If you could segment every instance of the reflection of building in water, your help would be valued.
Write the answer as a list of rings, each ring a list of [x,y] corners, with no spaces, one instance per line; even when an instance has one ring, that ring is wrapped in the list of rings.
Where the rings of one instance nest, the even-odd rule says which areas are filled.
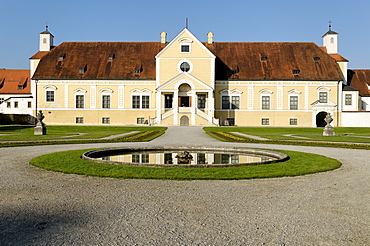
[[[199,152],[189,153],[194,157],[189,164],[233,164],[244,163],[261,162],[271,160],[267,157],[256,156],[244,154],[229,154],[221,153]],[[111,156],[102,157],[103,160],[109,160],[115,162],[137,163],[148,164],[182,164],[177,157],[178,153],[167,152],[163,153],[143,153],[127,154]]]

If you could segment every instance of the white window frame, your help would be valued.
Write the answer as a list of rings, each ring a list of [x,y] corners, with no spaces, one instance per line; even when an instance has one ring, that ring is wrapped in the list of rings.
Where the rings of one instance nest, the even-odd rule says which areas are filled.
[[[353,98],[352,94],[345,94],[345,106],[352,106],[353,102]],[[347,98],[348,97],[350,98]]]
[[[241,96],[242,92],[236,89],[232,90],[224,90],[220,91],[220,109],[225,110],[239,110],[241,107],[242,98]],[[223,108],[223,100],[221,99],[225,96],[229,97],[229,107],[227,108]],[[239,98],[238,100],[239,104],[238,107],[234,108],[233,107],[233,97],[237,97]]]
[[[317,89],[318,93],[317,96],[319,103],[326,104],[330,103],[329,102],[330,94],[330,88],[322,86],[323,87],[318,87]],[[326,93],[326,102],[321,102],[320,99],[320,93]]]
[[[192,42],[194,42],[190,39],[186,38],[183,38],[179,40],[180,44],[179,49],[180,49],[180,53],[190,54],[192,51]],[[182,51],[182,47],[184,46],[188,46],[189,47],[189,51]]]
[[[48,85],[44,87],[43,87],[45,91],[45,102],[48,103],[55,103],[56,101],[56,93],[57,87],[53,85]],[[53,101],[49,101],[47,100],[48,98],[47,96],[48,92],[53,92]]]
[[[135,89],[131,91],[131,109],[143,109],[147,110],[151,108],[151,93],[153,92],[147,89],[142,90],[136,89]],[[133,101],[133,97],[135,96],[139,96],[139,108],[134,108]],[[143,108],[143,96],[148,96],[148,106],[147,108]]]
[[[272,106],[272,97],[273,91],[272,91],[268,89],[263,89],[259,91],[260,95],[260,109],[263,110],[271,110]],[[264,104],[263,106],[263,97],[269,97],[269,108],[263,108]]]
[[[109,89],[110,88],[106,88],[101,90],[100,89],[101,99],[101,108],[104,109],[108,109],[112,108],[112,98],[113,90]],[[104,96],[109,96],[109,107],[105,108],[104,106],[103,108],[104,103],[104,99],[103,101]]]
[[[74,91],[74,108],[82,109],[86,108],[86,95],[87,91],[83,89],[80,88]],[[83,107],[77,107],[77,96],[81,96],[82,95],[84,100],[83,101]]]
[[[192,73],[194,66],[193,68],[193,64],[190,60],[186,59],[183,59],[179,61],[177,65],[178,72],[181,73]],[[189,71],[186,72],[181,70],[181,64],[185,62],[188,63],[190,67]]]
[[[292,91],[291,89],[288,93],[288,104],[289,110],[299,110],[300,105],[299,101],[300,103],[300,95],[302,93],[294,89]],[[291,97],[293,97],[296,96],[297,98],[297,109],[292,109],[291,106]]]

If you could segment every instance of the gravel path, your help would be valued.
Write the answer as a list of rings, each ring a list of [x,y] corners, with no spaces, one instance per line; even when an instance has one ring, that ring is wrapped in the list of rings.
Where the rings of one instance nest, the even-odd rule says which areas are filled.
[[[221,143],[204,134],[199,127],[171,127],[163,136],[149,143],[126,143],[44,146],[0,148],[0,245],[370,245],[370,209],[369,180],[370,173],[369,150],[357,150],[326,148],[253,144]],[[50,172],[28,165],[29,160],[43,154],[65,150],[104,147],[183,144],[189,145],[238,146],[296,150],[321,154],[338,159],[344,164],[341,168],[333,171],[305,176],[284,178],[234,181],[173,181],[151,180],[124,180],[90,177]]]

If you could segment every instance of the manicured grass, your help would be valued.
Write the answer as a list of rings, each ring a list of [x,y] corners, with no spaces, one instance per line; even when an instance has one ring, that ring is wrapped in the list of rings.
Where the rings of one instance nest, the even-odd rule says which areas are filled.
[[[362,143],[370,143],[370,128],[362,127],[334,127],[336,136],[332,136],[328,137],[323,136],[323,128],[301,128],[273,127],[205,127],[204,130],[208,132],[239,132],[251,135],[258,136],[269,139],[274,140],[286,140],[309,141],[322,141],[339,142]],[[283,136],[288,134],[292,134],[294,136],[305,137],[308,139],[303,139],[290,136]]]
[[[82,127],[72,128],[61,126],[63,127],[52,127],[56,131],[63,134],[70,134],[69,129],[81,130],[90,134],[96,138],[89,139],[79,138],[75,139],[75,137],[69,138],[61,138],[57,137],[51,138],[43,138],[43,136],[34,136],[32,131],[32,135],[36,139],[25,138],[27,139],[18,140],[15,142],[1,142],[0,138],[0,147],[30,146],[35,145],[42,145],[65,144],[73,144],[96,143],[123,142],[139,142],[150,141],[160,136],[165,132],[166,128],[164,127],[111,127],[114,129],[107,129],[110,127]],[[101,139],[97,137],[108,136],[124,133],[132,132],[133,131],[137,131],[136,133],[132,133],[121,137],[116,137],[112,139]],[[26,131],[28,128],[21,127],[18,129],[18,127],[13,126],[9,128],[14,132],[18,130],[22,131]],[[26,133],[25,136],[29,135],[30,133]],[[11,132],[8,128],[7,132]],[[33,126],[32,129],[33,132]]]
[[[0,141],[20,141],[39,140],[62,139],[96,139],[109,136],[114,135],[125,133],[133,131],[163,131],[167,128],[161,127],[146,127],[104,126],[46,126],[47,130],[47,135],[34,135],[34,130],[33,126],[18,126],[12,125],[8,126],[0,125]],[[79,133],[83,133],[83,135],[79,135]],[[10,135],[2,135],[4,134],[12,134]]]
[[[334,159],[318,155],[291,151],[279,151],[290,156],[289,160],[284,162],[253,166],[247,166],[224,168],[180,168],[142,167],[114,165],[98,163],[83,160],[79,157],[88,150],[76,150],[72,151],[59,152],[40,156],[31,160],[30,164],[47,170],[71,174],[75,174],[91,176],[116,178],[125,179],[158,179],[181,180],[231,180],[242,179],[269,178],[289,176],[296,176],[332,170],[340,167],[341,163]]]

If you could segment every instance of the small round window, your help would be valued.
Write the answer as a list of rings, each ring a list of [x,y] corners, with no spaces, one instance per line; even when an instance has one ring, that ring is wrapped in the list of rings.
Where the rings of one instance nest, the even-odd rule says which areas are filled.
[[[180,67],[181,71],[186,72],[188,72],[190,70],[190,66],[189,63],[185,62],[181,63]]]

